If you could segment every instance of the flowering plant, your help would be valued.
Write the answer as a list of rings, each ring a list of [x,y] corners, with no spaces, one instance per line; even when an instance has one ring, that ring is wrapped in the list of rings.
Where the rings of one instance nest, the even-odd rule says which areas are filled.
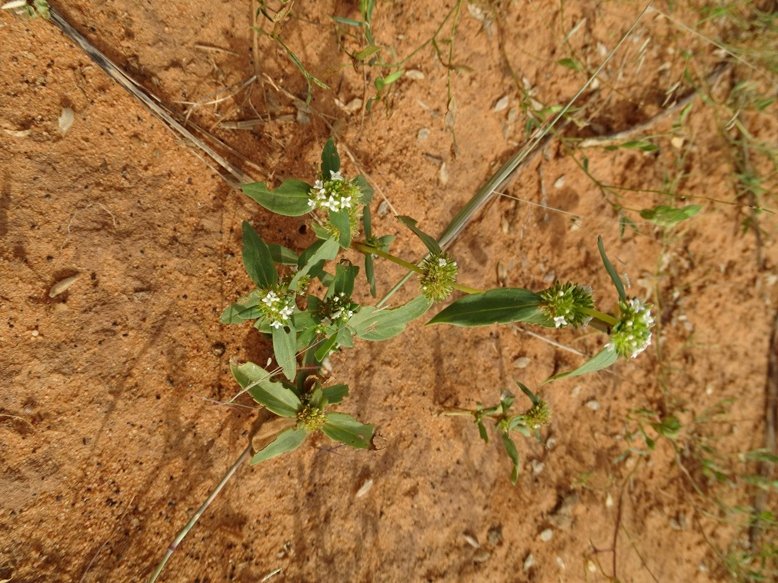
[[[620,357],[634,358],[650,344],[653,321],[649,307],[640,299],[627,297],[622,282],[598,239],[601,258],[619,296],[619,315],[613,315],[597,310],[589,287],[573,283],[554,283],[550,288],[536,292],[520,288],[477,289],[458,283],[459,270],[456,261],[410,217],[397,217],[423,242],[429,254],[416,264],[389,253],[392,236],[373,236],[370,207],[373,192],[363,175],[348,180],[341,171],[340,158],[332,139],[323,148],[320,174],[312,184],[296,179],[287,180],[274,190],[263,183],[245,184],[242,191],[266,209],[285,216],[310,215],[317,241],[299,253],[262,239],[249,223],[243,222],[243,260],[246,271],[257,288],[225,309],[220,319],[224,323],[252,322],[255,329],[271,338],[277,369],[267,370],[250,361],[231,368],[241,388],[270,412],[287,420],[274,438],[252,455],[253,464],[299,448],[308,436],[318,432],[352,447],[370,449],[375,428],[343,413],[328,411],[349,394],[346,384],[327,385],[321,371],[325,359],[336,351],[354,347],[356,341],[383,341],[402,333],[408,323],[424,315],[436,303],[448,299],[455,291],[464,293],[427,322],[471,327],[522,321],[551,328],[593,326],[611,335],[601,352],[578,368],[555,375],[548,381],[593,372],[611,365]],[[457,415],[472,415],[483,440],[489,440],[484,421],[491,419],[513,464],[512,481],[516,483],[520,466],[518,450],[510,435],[514,430],[526,436],[537,434],[550,419],[549,405],[521,383],[517,384],[533,405],[523,413],[511,414],[514,396],[504,391],[497,406],[445,412]],[[343,257],[334,266],[334,273],[327,267],[349,248],[363,254],[364,274],[372,296],[376,297],[375,260],[386,259],[419,276],[419,296],[393,309],[359,304],[352,298],[360,268]]]

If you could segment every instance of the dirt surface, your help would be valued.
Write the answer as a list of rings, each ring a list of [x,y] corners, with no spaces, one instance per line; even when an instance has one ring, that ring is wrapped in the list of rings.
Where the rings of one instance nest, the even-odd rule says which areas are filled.
[[[730,99],[737,84],[750,79],[756,91],[774,92],[774,77],[733,59],[656,12],[649,12],[578,103],[576,112],[451,247],[466,284],[542,289],[558,278],[590,284],[604,309],[615,309],[615,295],[596,254],[598,234],[631,284],[630,293],[658,305],[657,341],[644,355],[604,373],[543,385],[548,376],[582,362],[606,341],[602,334],[511,326],[464,329],[413,324],[403,336],[382,344],[362,343],[332,360],[333,375],[353,390],[342,409],[378,426],[377,451],[355,451],[318,439],[294,454],[254,467],[244,465],[174,554],[163,581],[654,581],[719,581],[734,577],[725,560],[759,552],[747,522],[758,491],[744,482],[759,470],[738,455],[765,446],[765,385],[777,302],[775,214],[753,212],[752,204],[775,208],[768,179],[760,199],[742,189],[744,169],[771,178],[770,160],[757,152],[745,157]],[[249,399],[223,405],[237,390],[229,372],[229,359],[267,361],[271,347],[250,327],[219,325],[220,310],[251,287],[240,262],[240,222],[248,218],[266,239],[300,249],[314,238],[303,219],[278,219],[223,181],[213,164],[124,91],[51,23],[1,13],[0,20],[0,379],[0,581],[140,581],[147,578],[171,541],[244,448],[258,411]],[[361,49],[350,27],[336,28],[331,16],[359,17],[354,3],[299,3],[277,30],[309,71],[325,83],[305,106],[306,82],[276,41],[253,33],[251,2],[175,1],[159,3],[73,1],[53,4],[77,30],[178,115],[229,144],[231,161],[258,180],[315,176],[321,145],[335,134],[349,175],[363,172],[375,183],[376,232],[398,235],[393,251],[412,260],[423,250],[392,215],[409,214],[437,234],[498,167],[527,142],[522,94],[530,89],[537,106],[567,103],[636,19],[641,7],[630,3],[460,3],[438,33],[439,59],[429,42],[405,63],[406,74],[368,115],[364,109],[379,70],[355,66],[344,52]],[[516,379],[542,391],[555,415],[541,442],[519,440],[524,469],[516,487],[509,482],[509,463],[498,442],[482,443],[470,421],[438,415],[444,408],[493,403]],[[377,42],[402,57],[429,40],[455,5],[444,2],[379,3],[373,20]],[[737,119],[752,141],[776,147],[775,105],[760,112],[743,106]],[[702,213],[668,230],[640,218],[639,209],[702,204]],[[575,142],[641,126],[624,141],[651,138],[657,152]],[[746,44],[752,31],[712,18],[698,27],[709,37]],[[402,272],[381,263],[378,293],[387,291]],[[681,423],[678,432],[659,437],[651,424],[674,417]],[[675,8],[672,18],[697,27],[701,12]],[[64,133],[58,121],[65,107],[74,111],[73,125]],[[594,179],[626,190],[603,190],[582,171],[583,160]],[[419,288],[411,281],[392,301],[410,298]],[[689,94],[691,107],[659,115]],[[51,287],[74,274],[79,277],[61,294]],[[243,130],[223,126],[239,120],[259,120]],[[558,63],[572,57],[581,72]],[[760,503],[775,509],[775,496]]]

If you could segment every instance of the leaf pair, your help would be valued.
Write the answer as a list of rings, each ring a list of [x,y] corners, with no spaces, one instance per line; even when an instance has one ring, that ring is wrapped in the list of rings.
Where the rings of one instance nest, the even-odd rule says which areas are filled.
[[[304,402],[296,392],[280,383],[270,380],[271,374],[250,361],[231,368],[233,375],[242,388],[246,389],[256,401],[278,416],[288,418],[298,418],[300,411],[307,405],[312,405],[323,411],[328,405],[340,402],[348,393],[348,387],[341,384],[323,388],[317,387],[312,396]],[[330,438],[352,447],[366,449],[371,446],[374,427],[368,424],[363,424],[347,414],[334,412],[325,412],[321,431]],[[251,460],[254,464],[297,449],[311,432],[298,421],[295,427],[284,430],[270,443],[254,455]]]

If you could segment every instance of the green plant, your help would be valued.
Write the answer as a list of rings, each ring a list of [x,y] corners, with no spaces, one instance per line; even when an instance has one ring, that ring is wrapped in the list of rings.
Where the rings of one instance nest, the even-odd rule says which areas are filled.
[[[601,257],[618,294],[618,315],[612,315],[595,309],[591,288],[572,283],[555,283],[552,287],[536,292],[521,288],[503,288],[481,291],[459,283],[457,262],[409,216],[399,218],[424,244],[429,254],[420,262],[413,263],[389,253],[392,238],[373,236],[369,202],[373,191],[363,176],[348,179],[342,174],[339,155],[332,139],[323,148],[320,176],[311,184],[298,179],[289,179],[273,190],[264,183],[245,184],[242,191],[266,209],[284,216],[310,216],[318,240],[298,254],[289,249],[263,240],[247,222],[243,224],[243,265],[257,288],[226,308],[220,320],[227,325],[248,322],[271,339],[277,368],[269,371],[251,362],[233,366],[233,374],[243,390],[275,415],[289,419],[289,424],[265,447],[253,455],[253,464],[298,448],[308,435],[320,431],[332,439],[357,448],[370,448],[374,426],[360,423],[346,414],[328,412],[329,405],[338,404],[349,392],[345,385],[325,386],[320,370],[325,359],[334,352],[354,346],[356,340],[383,341],[402,333],[408,323],[424,315],[435,303],[445,300],[456,290],[465,294],[433,317],[428,323],[467,326],[522,322],[553,328],[591,325],[609,334],[610,340],[597,355],[574,370],[555,375],[548,381],[593,372],[610,366],[619,358],[634,358],[650,344],[653,321],[649,307],[640,299],[627,297],[623,283],[606,255],[602,240],[597,241]],[[376,296],[375,277],[376,259],[387,259],[419,277],[419,295],[401,306],[390,309],[356,303],[354,294],[359,268],[343,255],[352,250],[364,255],[365,279],[372,295]],[[533,402],[531,411],[514,417],[508,414],[514,398],[506,393],[498,406],[473,411],[481,434],[484,438],[483,419],[494,419],[512,462],[515,483],[519,466],[517,449],[507,434],[514,429],[525,432],[539,428],[548,418],[547,406],[526,387],[519,385]],[[542,424],[531,420],[538,411],[545,411]],[[340,256],[333,273],[326,267]]]

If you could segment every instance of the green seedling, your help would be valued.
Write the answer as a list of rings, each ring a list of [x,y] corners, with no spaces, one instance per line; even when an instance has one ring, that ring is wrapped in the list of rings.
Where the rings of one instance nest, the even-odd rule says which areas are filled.
[[[499,435],[505,450],[512,463],[511,481],[515,485],[520,474],[520,458],[517,447],[510,435],[513,430],[527,437],[534,434],[539,441],[541,437],[540,429],[549,423],[551,418],[551,412],[548,404],[521,383],[517,382],[518,386],[531,402],[531,407],[522,413],[513,414],[511,410],[515,400],[514,394],[506,390],[501,395],[499,404],[489,407],[484,407],[479,404],[474,410],[462,409],[450,410],[443,412],[448,415],[465,416],[472,416],[481,437],[487,444],[490,438],[484,421],[491,420],[494,425],[494,431]]]

